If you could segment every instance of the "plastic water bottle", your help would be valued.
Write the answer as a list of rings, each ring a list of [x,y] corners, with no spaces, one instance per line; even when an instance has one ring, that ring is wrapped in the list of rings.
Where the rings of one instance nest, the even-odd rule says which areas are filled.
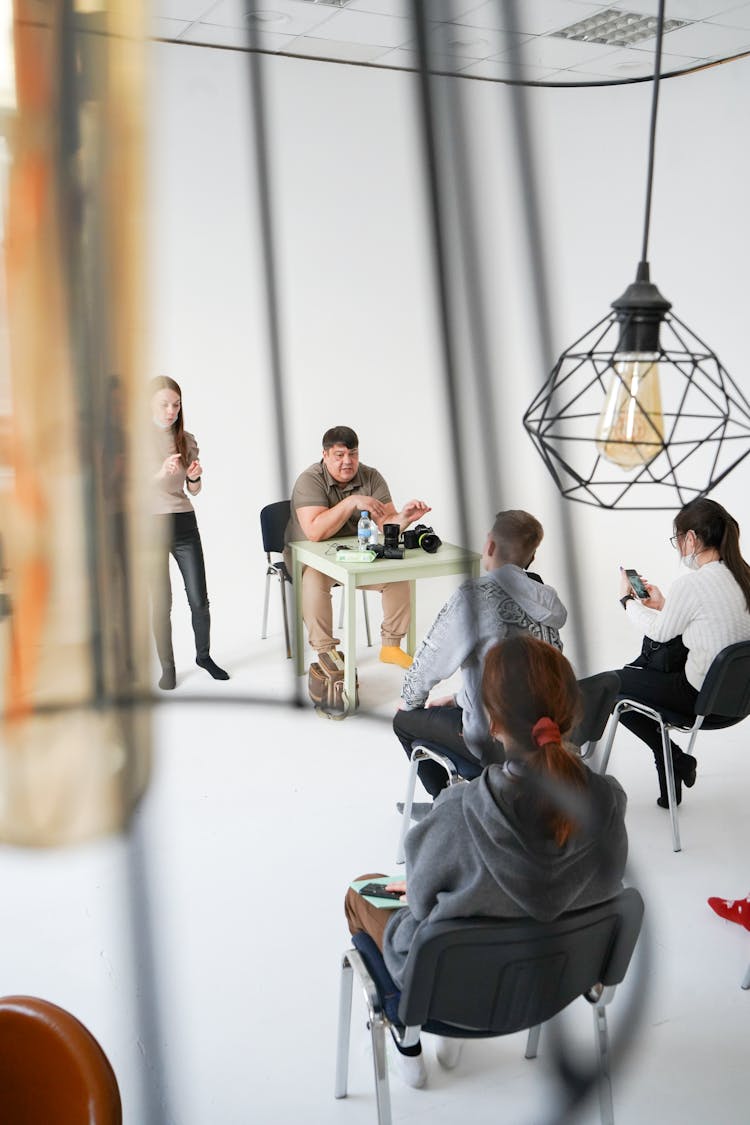
[[[368,550],[370,542],[370,521],[367,511],[361,511],[360,519],[358,523],[357,534],[359,550]]]
[[[378,544],[379,538],[379,533],[377,525],[374,520],[370,519],[369,524],[370,531],[369,546],[374,546]]]

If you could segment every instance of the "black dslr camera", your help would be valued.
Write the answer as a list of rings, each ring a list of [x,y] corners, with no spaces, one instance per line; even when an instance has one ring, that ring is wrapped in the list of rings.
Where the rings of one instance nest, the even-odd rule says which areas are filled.
[[[405,547],[410,548],[420,547],[426,552],[431,554],[436,552],[441,545],[442,541],[432,528],[422,524],[418,524],[413,529],[409,530],[404,533],[404,543]]]

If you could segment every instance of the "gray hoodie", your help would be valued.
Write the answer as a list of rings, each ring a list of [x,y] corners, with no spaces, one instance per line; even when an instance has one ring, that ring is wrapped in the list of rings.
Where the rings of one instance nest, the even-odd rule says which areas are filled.
[[[481,697],[481,681],[486,651],[507,637],[525,631],[562,649],[558,631],[566,622],[567,612],[554,589],[529,577],[526,571],[513,564],[506,564],[479,577],[465,581],[443,607],[418,649],[403,681],[402,698],[407,710],[423,706],[431,689],[440,681],[448,678],[461,666],[462,685],[455,702],[463,710],[462,723],[464,740],[470,752],[481,760],[483,745],[489,740],[489,729]]]
[[[619,892],[627,855],[627,838],[624,821],[626,795],[615,778],[587,771],[587,789],[592,826],[560,846],[540,833],[538,824],[524,815],[524,779],[511,777],[501,765],[490,765],[476,781],[449,787],[437,798],[430,813],[410,830],[406,838],[406,873],[408,906],[397,909],[385,928],[384,957],[390,974],[399,986],[410,945],[422,922],[479,916],[501,918],[527,917],[546,922],[566,912],[607,900]]]

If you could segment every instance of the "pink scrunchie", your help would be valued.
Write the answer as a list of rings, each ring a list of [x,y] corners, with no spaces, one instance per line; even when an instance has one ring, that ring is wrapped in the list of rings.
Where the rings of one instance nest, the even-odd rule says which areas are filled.
[[[534,741],[540,748],[549,743],[560,743],[561,739],[561,734],[559,726],[555,721],[548,717],[541,717],[535,724],[532,729],[531,734]]]

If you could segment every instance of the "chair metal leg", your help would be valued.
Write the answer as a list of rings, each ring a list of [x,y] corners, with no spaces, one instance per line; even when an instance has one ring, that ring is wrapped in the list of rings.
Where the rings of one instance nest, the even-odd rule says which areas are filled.
[[[370,1025],[374,1070],[378,1125],[391,1125],[392,1120],[391,1115],[390,1096],[385,1036],[386,1026],[382,1014],[370,1020]]]
[[[748,965],[745,975],[741,984],[741,988],[744,990],[750,989],[750,965]]]
[[[367,646],[372,647],[368,606],[366,592],[363,588],[362,592],[362,596]]]
[[[347,955],[344,954],[341,971],[340,986],[335,1088],[334,1093],[335,1098],[344,1098],[347,1094],[349,1045],[350,1041],[353,971]]]
[[[665,724],[661,722],[661,728],[663,752],[663,757],[672,830],[673,850],[678,853],[681,849],[678,819],[673,763],[668,729]]]
[[[291,659],[292,655],[290,637],[288,612],[287,601],[287,581],[279,571],[283,620],[287,659]]]
[[[267,627],[269,603],[270,582],[271,574],[271,568],[268,568],[266,575],[266,579],[263,614],[261,639],[266,639],[267,635]]]
[[[615,736],[619,722],[620,714],[620,710],[617,704],[613,710],[609,725],[606,741],[602,753],[598,772],[604,776],[606,772]]]
[[[598,1079],[600,1110],[600,1114],[602,1125],[614,1125],[614,1113],[610,1067],[608,1033],[606,1011],[603,1004],[595,1004],[593,1010],[594,1026],[598,1057],[599,1074]]]
[[[405,860],[405,838],[410,826],[412,808],[418,771],[418,759],[413,752],[411,757],[400,832],[397,849],[396,864],[403,864]]]
[[[529,1029],[525,1054],[525,1059],[532,1059],[537,1057],[538,1047],[542,1025],[540,1024]]]

